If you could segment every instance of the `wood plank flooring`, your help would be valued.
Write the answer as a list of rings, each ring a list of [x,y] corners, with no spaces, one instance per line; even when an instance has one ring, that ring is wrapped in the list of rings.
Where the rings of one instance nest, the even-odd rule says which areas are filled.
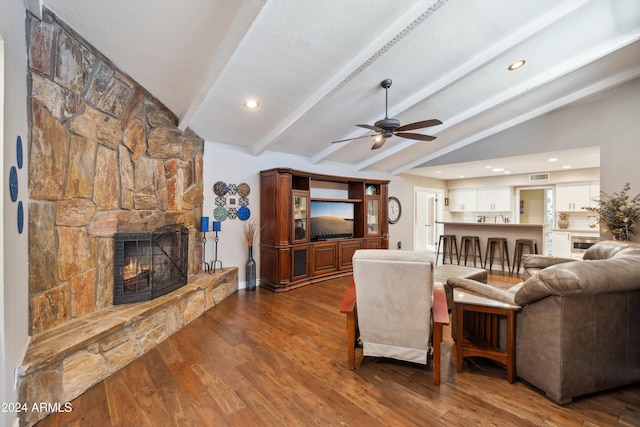
[[[465,359],[463,373],[455,373],[455,350],[448,330],[444,332],[442,385],[434,386],[432,367],[366,358],[357,370],[347,369],[345,319],[338,311],[342,298],[351,278],[341,278],[277,294],[259,288],[254,292],[239,291],[140,358],[71,402],[73,411],[51,415],[39,423],[39,427],[70,426],[358,426],[591,426],[640,426],[640,384],[573,400],[571,404],[560,406],[545,398],[543,394],[520,380],[510,385],[505,379],[505,369],[482,359]],[[490,275],[489,282],[505,286],[519,281],[514,277]]]

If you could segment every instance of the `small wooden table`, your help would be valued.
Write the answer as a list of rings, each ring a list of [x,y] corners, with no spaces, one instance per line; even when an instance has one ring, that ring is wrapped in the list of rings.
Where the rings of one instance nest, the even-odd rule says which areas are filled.
[[[453,294],[457,309],[457,331],[456,336],[457,372],[462,372],[463,357],[470,357],[475,356],[489,358],[505,365],[507,370],[507,379],[510,383],[514,382],[516,377],[515,362],[515,313],[519,310],[520,306],[503,303],[460,290],[454,289]],[[503,350],[499,348],[499,316],[507,316],[507,349]],[[465,320],[465,312],[470,313]]]

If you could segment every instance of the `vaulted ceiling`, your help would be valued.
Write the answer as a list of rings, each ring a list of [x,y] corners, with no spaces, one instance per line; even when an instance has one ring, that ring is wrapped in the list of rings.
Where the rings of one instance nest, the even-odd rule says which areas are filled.
[[[437,159],[496,134],[640,76],[640,1],[634,0],[278,0],[116,0],[42,0],[40,1],[178,115],[181,129],[191,128],[207,141],[237,146],[257,156],[268,150],[304,156],[314,162],[344,162],[360,170],[371,169],[429,175],[434,168],[425,168]],[[380,149],[372,150],[374,132],[356,125],[371,125],[385,117],[385,90],[379,85],[385,78],[394,81],[388,91],[388,115],[404,124],[438,118],[443,124],[410,131],[438,137],[431,142],[392,136]],[[250,98],[259,101],[259,107],[251,111],[242,104]],[[520,58],[527,63],[515,72],[506,68]],[[359,138],[339,144],[332,141]]]

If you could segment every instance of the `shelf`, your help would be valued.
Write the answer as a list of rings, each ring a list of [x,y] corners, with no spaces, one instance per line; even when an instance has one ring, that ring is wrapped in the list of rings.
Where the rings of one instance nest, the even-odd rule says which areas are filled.
[[[360,199],[351,199],[331,198],[312,198],[310,199],[313,203],[313,201],[328,202],[334,202],[353,203],[360,203],[364,200]]]

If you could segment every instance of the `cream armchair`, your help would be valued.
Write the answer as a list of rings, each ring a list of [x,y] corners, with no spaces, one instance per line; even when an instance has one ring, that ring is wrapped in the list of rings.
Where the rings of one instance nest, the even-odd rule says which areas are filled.
[[[357,250],[353,257],[354,282],[347,292],[341,308],[342,313],[347,314],[348,352],[349,368],[355,369],[355,347],[361,345],[363,356],[384,357],[427,365],[429,353],[433,350],[434,359],[434,383],[440,384],[440,347],[443,325],[448,324],[448,318],[445,293],[441,285],[434,288],[432,254],[404,251],[374,250]]]

